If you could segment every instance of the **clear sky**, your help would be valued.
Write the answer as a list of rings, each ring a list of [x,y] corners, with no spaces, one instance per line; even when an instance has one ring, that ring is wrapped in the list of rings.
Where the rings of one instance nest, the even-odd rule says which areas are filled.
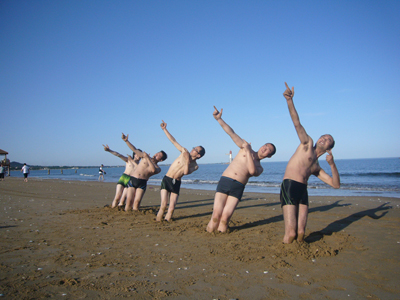
[[[235,155],[239,149],[213,118],[213,105],[223,109],[223,119],[257,151],[266,141],[277,145],[277,155],[265,161],[287,161],[294,152],[299,142],[284,99],[285,81],[295,88],[294,102],[304,127],[315,142],[322,134],[331,133],[337,142],[333,152],[335,159],[389,157],[400,157],[400,95],[400,1],[174,1],[52,1],[1,0],[0,5],[0,104],[1,110],[0,149],[8,151],[10,160],[35,165],[121,165],[122,161],[103,150],[102,143],[125,155],[131,152],[121,139],[121,132],[127,133],[132,144],[153,155],[162,149],[168,153],[167,163],[171,163],[179,154],[160,128],[161,119],[165,121],[170,132],[181,145],[189,149],[202,144],[207,153],[198,163],[227,162],[230,149]]]

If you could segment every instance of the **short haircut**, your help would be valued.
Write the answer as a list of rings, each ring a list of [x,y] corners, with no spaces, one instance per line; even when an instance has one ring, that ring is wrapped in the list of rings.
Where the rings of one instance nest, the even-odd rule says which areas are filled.
[[[276,146],[272,143],[267,143],[273,146],[274,148],[273,153],[272,151],[271,158],[276,152]]]
[[[167,159],[167,155],[163,150],[159,151],[162,153],[162,157],[161,161],[163,161]]]
[[[204,147],[200,146],[198,146],[202,149],[198,152],[200,154],[200,158],[204,156],[205,155],[205,151]]]

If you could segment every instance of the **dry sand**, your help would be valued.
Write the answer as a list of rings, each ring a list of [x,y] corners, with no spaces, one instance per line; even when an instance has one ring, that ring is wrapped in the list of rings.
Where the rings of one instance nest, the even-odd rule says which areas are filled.
[[[142,211],[138,213],[119,211],[110,207],[115,191],[115,183],[109,183],[30,179],[26,184],[22,178],[6,178],[0,185],[1,222],[0,279],[0,293],[4,299],[41,299],[45,298],[66,299],[318,299],[399,299],[400,217],[400,198],[348,197],[310,197],[310,212],[305,243],[281,244],[284,228],[282,213],[279,203],[279,194],[246,193],[234,214],[227,234],[209,234],[204,231],[211,216],[214,192],[182,189],[173,222],[156,223],[155,216],[160,202],[159,187],[149,186],[142,203]]]

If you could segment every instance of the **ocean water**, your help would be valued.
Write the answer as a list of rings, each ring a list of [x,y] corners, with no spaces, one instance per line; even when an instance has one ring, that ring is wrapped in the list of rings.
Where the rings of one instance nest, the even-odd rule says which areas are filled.
[[[380,158],[378,159],[339,159],[335,160],[340,175],[341,183],[341,189],[334,189],[321,181],[316,176],[311,176],[308,183],[308,189],[309,195],[333,196],[368,196],[391,197],[400,198],[400,158]],[[287,162],[263,162],[262,165],[265,171],[258,177],[251,177],[246,187],[245,192],[273,193],[279,194],[281,181],[283,177]],[[200,164],[197,171],[189,175],[183,177],[181,188],[211,190],[215,190],[220,177],[227,166],[226,164]],[[88,181],[98,181],[98,168],[83,168],[81,169],[64,169],[61,175],[61,170],[51,170],[49,175],[47,170],[31,170],[29,177],[45,179],[54,179]],[[105,167],[105,182],[117,182],[124,170],[124,167]],[[169,166],[161,166],[162,172],[150,178],[149,184],[159,185]],[[320,159],[320,166],[330,175],[330,168],[324,159]],[[11,177],[23,177],[22,173],[18,171],[11,171]]]

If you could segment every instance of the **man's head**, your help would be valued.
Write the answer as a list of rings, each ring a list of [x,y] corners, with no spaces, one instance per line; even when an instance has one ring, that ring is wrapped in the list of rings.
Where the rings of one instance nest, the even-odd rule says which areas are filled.
[[[200,146],[196,146],[198,147],[194,147],[190,153],[192,157],[196,157],[196,159],[198,159],[204,156],[205,155],[205,151],[204,147]]]
[[[258,152],[258,155],[260,159],[266,158],[267,157],[269,158],[273,156],[276,152],[276,148],[274,144],[270,143],[267,143],[261,147]]]
[[[161,149],[161,151],[157,153],[152,157],[155,159],[159,162],[163,161],[167,159],[167,154],[163,151]]]
[[[320,148],[325,151],[327,150],[331,150],[334,147],[335,143],[334,139],[333,138],[330,134],[325,134],[320,137],[316,143],[316,147]]]

